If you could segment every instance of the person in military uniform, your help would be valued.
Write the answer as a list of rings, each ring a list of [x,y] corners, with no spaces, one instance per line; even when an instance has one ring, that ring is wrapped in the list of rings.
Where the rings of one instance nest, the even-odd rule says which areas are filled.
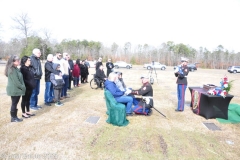
[[[177,82],[176,80],[177,86],[177,90],[178,104],[177,109],[174,110],[178,112],[184,111],[185,97],[185,93],[187,86],[187,78],[189,71],[189,69],[187,65],[189,60],[187,58],[181,57],[181,65],[177,66],[174,72],[174,73],[177,78]]]
[[[137,98],[133,102],[134,106],[135,104],[134,111],[135,113],[140,114],[148,115],[152,112],[151,109],[153,106],[153,89],[150,83],[149,82],[149,77],[147,76],[141,76],[142,84],[143,84],[140,89],[136,90],[132,90],[131,94],[134,95],[141,95],[142,97],[141,99]]]

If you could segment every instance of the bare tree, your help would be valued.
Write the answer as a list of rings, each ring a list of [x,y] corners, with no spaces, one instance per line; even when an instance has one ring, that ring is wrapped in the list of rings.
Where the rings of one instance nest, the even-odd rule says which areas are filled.
[[[28,44],[28,40],[26,39],[28,39],[31,26],[30,25],[31,23],[30,18],[29,18],[27,13],[22,13],[18,15],[17,16],[12,18],[12,20],[17,24],[12,28],[14,28],[21,31],[22,33],[23,35],[24,33],[25,39],[25,45],[27,48]]]

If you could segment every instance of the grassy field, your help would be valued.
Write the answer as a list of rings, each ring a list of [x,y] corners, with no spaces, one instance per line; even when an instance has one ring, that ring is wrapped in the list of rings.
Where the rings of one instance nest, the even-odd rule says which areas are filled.
[[[186,104],[184,112],[174,112],[177,105],[176,84],[176,79],[173,73],[173,67],[167,67],[166,71],[156,70],[158,83],[156,81],[156,76],[154,72],[155,82],[153,86],[155,107],[169,118],[169,120],[164,117],[154,110],[152,115],[148,117],[136,115],[128,117],[130,124],[125,127],[117,127],[106,123],[107,118],[103,90],[92,90],[88,83],[81,86],[69,92],[71,98],[64,100],[64,106],[60,107],[51,106],[51,107],[44,106],[43,102],[44,88],[45,87],[44,78],[41,81],[41,91],[39,97],[39,105],[42,105],[43,109],[35,112],[37,116],[26,119],[20,123],[10,123],[10,97],[6,95],[6,88],[7,78],[2,74],[0,77],[0,144],[1,148],[0,153],[0,159],[18,159],[23,158],[72,160],[70,159],[111,159],[115,160],[122,159],[129,159],[134,160],[143,159],[160,160],[164,159],[169,160],[203,159],[230,160],[237,160],[240,156],[240,124],[221,124],[215,119],[206,119],[193,113],[189,105],[191,99],[189,90],[186,91]],[[195,72],[189,73],[188,81],[190,86],[201,86],[208,83],[219,85],[220,79],[226,74],[230,80],[235,80],[230,94],[235,95],[231,102],[240,104],[240,74],[231,74],[224,70],[199,69]],[[131,70],[123,69],[119,69],[123,74],[124,82],[130,87],[137,89],[141,86],[140,76],[149,72],[141,67],[143,66],[133,66]],[[214,131],[208,130],[202,123],[205,122],[212,122],[221,128],[221,131]],[[92,124],[84,121],[91,116],[99,116],[101,120],[96,124]],[[20,102],[17,109],[19,109],[18,116],[21,116]],[[3,73],[4,66],[0,66],[0,72]],[[95,73],[92,67],[89,74]],[[89,80],[93,77],[90,74]],[[229,141],[234,143],[229,144]]]

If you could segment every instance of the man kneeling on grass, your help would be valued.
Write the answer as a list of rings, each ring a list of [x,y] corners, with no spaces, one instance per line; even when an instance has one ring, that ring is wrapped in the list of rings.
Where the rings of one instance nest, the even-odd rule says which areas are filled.
[[[138,101],[137,103],[138,104],[134,106],[133,111],[136,113],[134,114],[150,115],[152,111],[151,109],[153,106],[153,89],[150,83],[149,82],[149,77],[147,76],[141,76],[142,86],[140,89],[136,90],[132,90],[131,94],[136,95],[141,95],[142,97],[142,99],[138,99],[134,101]],[[133,103],[137,104],[135,102]]]
[[[110,91],[110,92],[113,96],[117,102],[121,103],[126,104],[126,112],[127,116],[132,116],[132,110],[133,98],[129,96],[124,96],[125,92],[121,91],[116,85],[114,82],[115,82],[117,78],[117,73],[116,75],[113,71],[111,74],[110,72],[108,79],[104,82],[105,86],[106,89]]]
[[[53,69],[57,71],[58,72],[51,73],[50,75],[50,79],[53,85],[55,100],[56,101],[55,106],[61,106],[64,104],[60,102],[60,98],[62,90],[63,87],[65,83],[62,76],[60,69],[60,64],[58,64],[54,63],[53,65]]]

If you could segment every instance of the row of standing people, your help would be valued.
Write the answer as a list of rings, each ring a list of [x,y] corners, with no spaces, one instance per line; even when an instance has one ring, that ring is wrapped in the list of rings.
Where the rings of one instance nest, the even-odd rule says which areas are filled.
[[[22,117],[27,118],[36,115],[30,112],[30,108],[34,110],[38,110],[42,108],[42,107],[38,105],[38,97],[40,90],[40,80],[42,76],[42,69],[40,59],[41,53],[39,49],[34,49],[33,53],[30,57],[24,56],[21,60],[21,66],[19,70],[18,66],[20,65],[20,58],[17,56],[11,56],[7,62],[5,70],[5,74],[8,78],[8,83],[6,88],[8,96],[11,96],[11,107],[10,112],[11,118],[11,122],[19,122],[23,120],[17,117],[17,105],[22,95],[21,109],[22,107]],[[63,58],[61,57],[61,53],[57,52],[55,58],[51,53],[47,57],[47,61],[44,66],[45,70],[45,85],[44,102],[46,106],[51,106],[51,103],[55,103],[56,106],[60,106],[63,104],[59,101],[65,98],[70,98],[67,94],[67,89],[70,89],[71,79],[73,75],[74,69],[73,62],[71,66],[71,61],[70,57],[67,53],[63,53]],[[83,81],[87,81],[88,70],[85,66],[82,73],[85,73]],[[78,76],[82,75],[79,69]],[[58,90],[58,93],[53,91]],[[84,72],[85,67],[87,71]],[[56,82],[60,85],[58,87]],[[63,83],[58,83],[61,81]]]

